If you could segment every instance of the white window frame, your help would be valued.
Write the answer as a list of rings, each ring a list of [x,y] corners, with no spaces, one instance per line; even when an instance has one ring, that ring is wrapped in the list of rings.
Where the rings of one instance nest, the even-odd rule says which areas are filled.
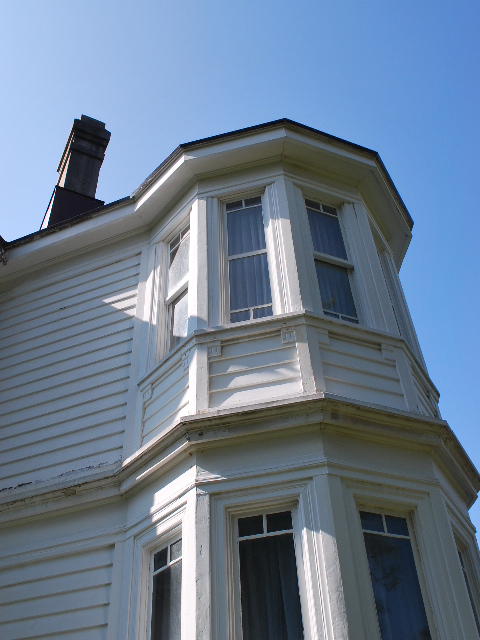
[[[149,562],[149,583],[148,594],[149,598],[148,603],[147,619],[146,640],[151,640],[151,630],[153,607],[152,608],[153,590],[154,566],[154,557],[156,553],[182,539],[182,555],[180,559],[182,560],[182,579],[181,602],[181,608],[183,608],[184,592],[185,588],[183,554],[183,540],[181,527],[176,527],[174,531],[169,535],[164,537],[159,541],[153,547],[148,549],[150,555]],[[165,568],[169,567],[175,563],[168,562]],[[181,637],[184,637],[183,623],[182,625]],[[157,573],[161,571],[161,568]]]
[[[228,245],[227,218],[227,204],[237,201],[257,197],[261,198],[263,225],[265,235],[266,249],[241,255],[247,256],[259,253],[266,253],[268,267],[270,288],[272,300],[272,316],[283,312],[283,305],[281,300],[279,278],[277,271],[275,251],[275,242],[273,227],[274,205],[271,201],[273,197],[270,184],[253,190],[225,194],[219,201],[219,206],[221,210],[220,256],[221,266],[219,276],[224,279],[218,283],[222,293],[220,297],[221,306],[220,313],[220,322],[227,325],[240,324],[244,322],[258,322],[273,317],[270,316],[233,323],[230,320],[230,289],[229,266]]]
[[[316,292],[313,298],[318,300],[317,311],[326,318],[340,321],[349,325],[356,324],[361,325],[363,323],[361,306],[355,282],[355,266],[351,258],[352,253],[349,246],[347,229],[345,229],[343,205],[333,201],[328,197],[302,190],[303,209],[304,217],[304,226],[306,233],[307,243],[310,249],[310,254],[312,258],[308,260],[313,271],[313,276],[312,281],[316,282]],[[324,312],[315,264],[316,261],[330,264],[344,268],[347,274],[353,301],[357,315],[356,322],[343,319],[340,314],[336,315]],[[336,210],[341,234],[345,249],[347,260],[319,252],[314,250],[313,240],[308,215],[306,200],[309,200],[318,204],[334,208]]]
[[[238,549],[238,518],[267,513],[291,511],[292,517],[298,583],[305,640],[312,640],[316,639],[315,629],[321,626],[321,621],[317,618],[319,611],[319,602],[314,602],[319,586],[310,571],[312,562],[310,545],[305,538],[307,527],[303,520],[303,514],[308,508],[307,504],[308,499],[297,482],[291,486],[276,490],[274,494],[264,494],[254,490],[227,497],[212,497],[211,508],[211,521],[214,525],[212,531],[212,547],[218,551],[212,557],[212,602],[214,606],[212,613],[212,637],[216,640],[242,640],[240,576]]]

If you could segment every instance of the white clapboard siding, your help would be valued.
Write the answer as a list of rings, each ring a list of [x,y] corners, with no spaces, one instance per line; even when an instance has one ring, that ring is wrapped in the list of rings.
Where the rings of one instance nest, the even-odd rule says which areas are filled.
[[[221,356],[211,359],[209,366],[209,386],[210,406],[238,405],[262,402],[277,397],[285,397],[301,393],[300,371],[295,343],[282,343],[281,333],[250,339],[243,339],[222,344]]]
[[[412,370],[412,373],[415,389],[417,393],[418,407],[421,414],[432,417],[437,417],[437,413],[438,412],[434,411],[433,405],[429,398],[427,388],[422,382],[414,370]]]
[[[64,638],[105,639],[106,635],[112,575],[113,546],[106,546],[98,549],[45,558],[28,563],[28,558],[24,558],[22,564],[8,567],[0,571],[0,637],[4,640],[15,640],[35,638]]]
[[[364,344],[334,337],[330,337],[329,344],[320,343],[320,348],[326,387],[327,392],[353,399],[401,409],[407,408],[403,391],[396,367],[395,362],[384,360],[380,346]]]
[[[143,425],[143,436],[142,445],[160,434],[171,426],[182,416],[188,413],[188,370],[184,369],[181,361],[174,367],[169,369],[167,373],[152,385],[152,397],[149,403],[145,405]]]
[[[84,468],[114,463],[121,455],[130,372],[134,317],[136,308],[140,254],[135,254],[103,262],[90,263],[86,257],[82,265],[74,269],[65,269],[58,277],[44,277],[40,274],[27,286],[19,286],[15,291],[1,297],[0,325],[0,488],[16,486],[21,483],[39,481]]]

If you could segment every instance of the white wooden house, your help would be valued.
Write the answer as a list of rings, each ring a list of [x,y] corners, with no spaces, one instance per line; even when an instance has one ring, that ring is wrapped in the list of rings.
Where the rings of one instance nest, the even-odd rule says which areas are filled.
[[[428,374],[397,275],[411,239],[412,220],[378,153],[285,119],[179,146],[131,196],[106,206],[95,198],[96,181],[109,136],[102,123],[83,117],[74,126],[59,167],[59,180],[40,231],[3,245],[0,272],[0,639],[5,640],[40,638],[74,640],[478,640],[480,629],[480,560],[468,511],[480,487],[480,476],[437,409],[438,393]]]

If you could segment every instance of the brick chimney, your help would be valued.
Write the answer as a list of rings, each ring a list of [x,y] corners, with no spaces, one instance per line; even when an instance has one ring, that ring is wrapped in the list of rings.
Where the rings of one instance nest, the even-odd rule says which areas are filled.
[[[75,119],[57,170],[59,177],[41,226],[44,229],[83,215],[104,205],[104,202],[95,198],[98,179],[100,170],[111,135],[106,129],[104,123],[82,114],[81,119]]]

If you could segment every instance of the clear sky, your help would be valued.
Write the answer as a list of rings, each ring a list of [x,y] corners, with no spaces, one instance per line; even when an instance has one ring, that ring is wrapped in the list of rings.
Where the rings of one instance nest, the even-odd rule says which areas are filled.
[[[109,202],[130,194],[157,165],[180,143],[284,117],[292,119],[378,151],[415,222],[414,236],[401,271],[403,285],[432,379],[441,392],[441,410],[475,464],[480,469],[479,417],[480,303],[478,194],[480,161],[480,4],[476,2],[434,0],[388,2],[378,0],[256,1],[251,0],[151,2],[116,0],[71,1],[5,0],[0,3],[0,118],[2,206],[0,216],[0,234],[8,241],[38,230],[57,178],[56,169],[74,118],[84,114],[103,120],[113,134],[100,175],[96,197]],[[480,530],[480,499],[470,514]]]

